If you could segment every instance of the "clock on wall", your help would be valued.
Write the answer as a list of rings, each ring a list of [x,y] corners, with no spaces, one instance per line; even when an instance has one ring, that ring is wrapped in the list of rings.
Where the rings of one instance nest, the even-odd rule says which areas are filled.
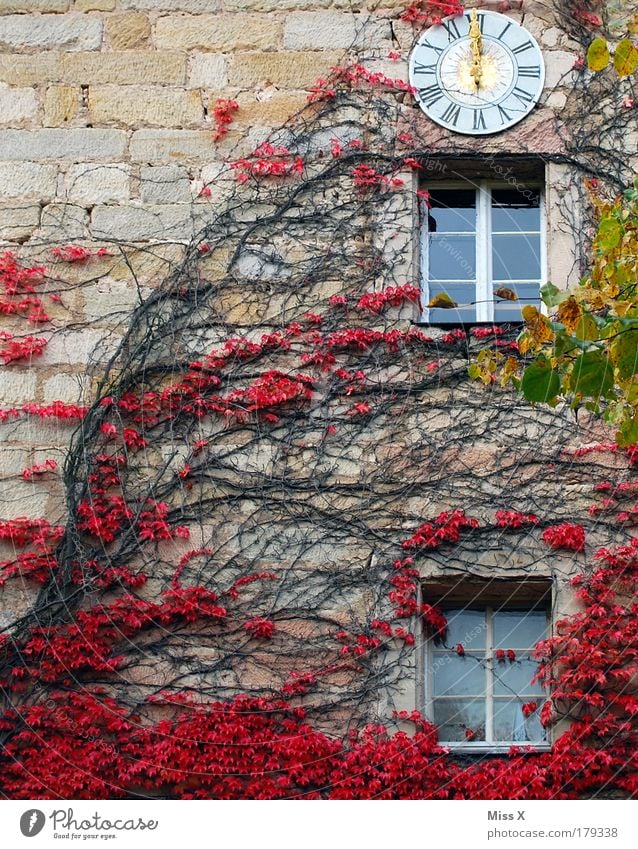
[[[415,97],[421,108],[434,122],[450,130],[463,134],[482,135],[499,132],[512,126],[527,116],[537,103],[543,90],[545,71],[542,54],[537,42],[527,30],[505,15],[475,9],[465,14],[447,18],[424,32],[419,39],[410,58],[410,81],[416,90]]]

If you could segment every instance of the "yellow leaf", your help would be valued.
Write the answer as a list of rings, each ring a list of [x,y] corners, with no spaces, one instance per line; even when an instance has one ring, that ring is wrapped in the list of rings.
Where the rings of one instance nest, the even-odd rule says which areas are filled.
[[[438,293],[428,302],[428,307],[433,308],[449,309],[457,307],[459,305],[445,293]]]
[[[628,76],[634,73],[638,68],[638,51],[630,39],[623,39],[617,46],[614,56],[614,66],[620,77]]]
[[[550,326],[547,318],[539,312],[537,308],[531,305],[526,305],[522,310],[522,315],[527,325],[527,332],[528,342],[524,354],[529,350],[536,350],[541,347],[543,343],[554,340],[554,334]]]
[[[499,287],[494,293],[496,297],[506,300],[514,301],[518,300],[518,296],[513,290],[506,287]]]
[[[596,38],[590,45],[587,52],[587,61],[589,69],[593,71],[602,71],[609,65],[610,59],[609,49],[606,41],[602,38]]]
[[[571,296],[559,305],[557,318],[560,323],[564,324],[567,330],[572,333],[576,330],[581,316],[581,310],[579,305],[575,299]]]

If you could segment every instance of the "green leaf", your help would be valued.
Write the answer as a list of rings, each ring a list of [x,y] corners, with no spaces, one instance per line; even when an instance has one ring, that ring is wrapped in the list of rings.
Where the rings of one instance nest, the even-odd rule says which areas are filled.
[[[634,444],[638,442],[638,417],[634,417],[621,423],[619,431],[616,434],[616,441],[620,447],[626,447]]]
[[[571,385],[574,392],[583,396],[595,399],[608,396],[613,388],[613,368],[607,355],[599,350],[585,352],[575,360],[571,377]]]
[[[600,223],[597,234],[596,241],[597,247],[605,253],[614,249],[619,245],[623,235],[623,227],[615,218],[605,218]]]
[[[599,331],[596,323],[589,314],[584,314],[579,321],[575,331],[575,335],[577,339],[594,341],[599,338]]]
[[[587,62],[589,70],[597,72],[604,70],[609,65],[610,59],[610,55],[607,43],[604,38],[596,38],[590,45],[587,52]]]
[[[558,373],[553,369],[547,360],[542,359],[531,364],[526,368],[521,381],[521,389],[526,399],[533,402],[549,402],[556,397],[560,389],[560,378]]]
[[[559,290],[555,285],[549,282],[540,287],[540,292],[543,303],[550,308],[556,306],[569,296],[569,292],[563,290]]]
[[[621,77],[628,76],[634,73],[638,70],[638,51],[631,40],[627,38],[619,42],[614,54],[614,66]]]
[[[626,330],[621,332],[613,342],[611,346],[611,356],[621,378],[629,378],[638,372],[638,330]]]

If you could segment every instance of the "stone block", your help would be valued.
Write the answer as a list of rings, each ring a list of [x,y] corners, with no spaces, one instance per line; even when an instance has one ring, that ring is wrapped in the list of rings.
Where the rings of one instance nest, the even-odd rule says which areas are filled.
[[[130,166],[124,163],[110,164],[79,163],[71,166],[66,174],[65,181],[66,195],[69,201],[87,206],[101,203],[120,202],[127,201],[130,194]]]
[[[117,51],[97,54],[87,53],[64,54],[61,58],[61,65],[58,75],[62,81],[84,85],[95,85],[104,84],[115,85],[142,84],[146,83],[156,85],[183,85],[186,79],[186,57],[181,53],[148,51]],[[3,66],[0,60],[0,74]]]
[[[198,53],[190,56],[189,61],[188,83],[189,87],[220,90],[224,88],[228,83],[227,60],[223,55],[211,53]]]
[[[91,218],[91,229],[93,237],[97,239],[112,239],[133,242],[154,240],[167,241],[186,241],[192,238],[195,225],[192,204],[169,204],[133,205],[113,207],[107,206],[98,206],[94,208]]]
[[[27,370],[23,368],[7,367],[3,367],[0,377],[0,401],[4,404],[16,405],[28,402],[33,400],[35,395],[37,382],[36,371],[31,369]]]
[[[174,126],[179,127],[201,125],[204,120],[203,106],[199,92],[194,90],[171,89],[160,87],[127,86],[125,90],[117,86],[96,86],[89,89],[89,107],[92,123],[114,123],[131,127],[147,126],[166,127]]]
[[[85,208],[73,204],[55,203],[43,208],[38,236],[46,241],[59,242],[84,238],[87,234],[88,220],[88,214]]]
[[[23,12],[55,12],[59,13],[68,11],[70,6],[71,0],[0,0],[0,13]]]
[[[130,313],[140,304],[140,293],[137,287],[132,281],[116,280],[102,277],[99,281],[84,288],[82,294],[84,302],[84,313],[88,320],[95,321],[104,319],[111,325]]]
[[[54,165],[31,162],[23,163],[0,163],[0,196],[7,198],[35,198],[39,200],[48,200],[54,198],[56,193],[57,175],[58,168]]]
[[[9,15],[0,17],[0,46],[5,49],[64,50],[68,51],[99,50],[102,42],[102,21],[96,17],[88,17],[80,14],[72,13],[67,15],[43,16]]]
[[[117,50],[133,48],[142,45],[148,40],[151,30],[149,19],[146,15],[138,12],[131,12],[109,16],[106,20],[106,29],[108,40],[112,48]]]
[[[59,80],[61,75],[61,69],[60,54],[51,53],[35,54],[29,55],[0,53],[0,81],[19,86],[29,86],[39,84],[44,80],[52,82]]]
[[[222,52],[276,47],[280,40],[281,25],[270,16],[238,13],[229,15],[221,14],[214,15],[168,16],[159,18],[155,26],[154,39],[156,46],[161,49],[191,50],[201,48],[213,51],[217,50]]]
[[[75,9],[82,12],[95,11],[111,11],[115,9],[116,4],[116,0],[75,0]]]
[[[144,203],[161,203],[184,202],[191,200],[191,187],[186,168],[176,165],[165,165],[163,166],[142,166],[140,177],[140,197]]]
[[[559,84],[564,85],[571,85],[574,78],[573,65],[577,58],[576,54],[560,50],[555,50],[546,52],[545,57],[546,72],[545,85],[548,88],[552,88]]]
[[[286,18],[284,33],[284,48],[292,50],[349,48],[354,47],[378,47],[387,45],[391,40],[390,22],[366,15],[356,15],[331,11],[323,12],[294,12]]]
[[[0,482],[0,515],[4,519],[10,519],[25,516],[29,517],[47,515],[48,487],[39,481],[30,482],[13,480]]]
[[[218,11],[221,7],[221,0],[121,0],[120,6],[125,9],[129,9],[172,12],[177,11],[196,13],[208,13]]]
[[[124,130],[83,128],[75,129],[48,129],[30,130],[13,129],[0,130],[0,161],[76,160],[104,160],[121,159],[126,149],[128,138]]]
[[[81,330],[56,332],[52,337],[41,359],[42,365],[63,365],[67,371],[69,364],[73,364],[84,367],[91,361],[95,359],[94,353],[105,339],[104,333],[85,328]]]
[[[267,53],[237,54],[232,58],[229,74],[229,83],[234,86],[249,87],[268,82],[280,88],[303,89],[313,84],[317,78],[326,75],[330,68],[338,64],[344,56],[341,51],[307,52],[288,51],[277,53]]]
[[[63,401],[64,403],[79,404],[86,403],[88,399],[89,378],[85,373],[75,374],[61,373],[47,379],[44,384],[43,394],[45,403],[51,403],[57,400]]]
[[[78,114],[80,100],[78,87],[65,85],[57,85],[48,87],[45,93],[44,108],[44,127],[60,127],[72,119]]]
[[[29,88],[11,88],[6,84],[0,83],[0,125],[9,126],[32,121],[37,117],[39,104],[36,92]]]
[[[11,241],[20,241],[29,238],[40,224],[40,214],[41,210],[39,204],[10,204],[2,203],[0,207],[0,239]]]
[[[210,161],[213,155],[210,131],[203,131],[159,129],[157,130],[140,130],[134,133],[131,139],[130,148],[131,160],[136,161],[160,163],[194,161]]]

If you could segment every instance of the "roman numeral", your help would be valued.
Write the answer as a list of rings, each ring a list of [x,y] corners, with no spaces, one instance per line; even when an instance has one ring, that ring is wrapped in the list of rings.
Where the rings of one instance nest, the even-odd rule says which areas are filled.
[[[436,63],[428,65],[419,62],[415,62],[414,67],[414,74],[434,74],[436,71],[437,65]]]
[[[442,24],[447,32],[450,39],[456,39],[460,38],[460,32],[457,26],[455,19],[452,19],[447,22]],[[454,36],[452,33],[453,30]]]
[[[496,104],[501,118],[501,121],[503,125],[511,120],[511,116],[507,112],[500,104]]]
[[[519,54],[533,48],[533,43],[529,40],[514,48],[511,49],[514,54]]]
[[[419,96],[423,103],[428,107],[430,107],[443,97],[443,93],[438,85],[439,84],[434,84],[427,87],[428,88],[419,89]]]
[[[474,109],[473,118],[473,130],[483,129],[487,129],[484,116],[483,111],[479,109]]]
[[[504,36],[513,24],[509,21],[498,37],[498,40],[502,40]]]
[[[440,54],[443,52],[443,48],[426,41],[423,42],[423,47],[429,48],[433,50],[438,54]]]
[[[517,86],[513,89],[512,93],[524,106],[532,102],[533,96],[527,92]]]
[[[448,107],[441,117],[442,120],[447,123],[451,123],[456,127],[461,110],[461,106],[457,106],[455,103],[450,103]]]
[[[518,66],[518,74],[520,77],[535,78],[540,78],[541,74],[540,66],[536,65],[537,66]]]
[[[479,11],[478,20],[481,33],[484,33],[485,20],[487,19]],[[469,23],[471,23],[471,14],[466,14],[465,16]]]

